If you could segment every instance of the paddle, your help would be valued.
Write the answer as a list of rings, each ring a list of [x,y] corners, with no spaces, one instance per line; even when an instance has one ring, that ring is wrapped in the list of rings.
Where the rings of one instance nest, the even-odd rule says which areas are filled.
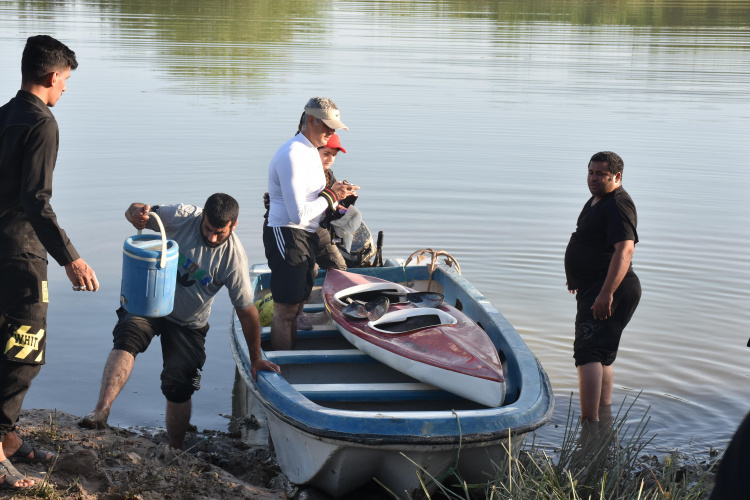
[[[415,307],[435,308],[442,304],[444,300],[444,295],[440,293],[427,291],[423,292],[400,292],[384,291],[383,294],[389,297],[397,297],[398,299],[405,298],[405,302],[411,302]]]
[[[382,296],[365,303],[364,305],[358,302],[353,302],[350,298],[345,299],[350,302],[342,310],[342,314],[349,319],[357,320],[366,319],[373,321],[377,320],[385,314],[389,307],[390,303],[389,298]]]

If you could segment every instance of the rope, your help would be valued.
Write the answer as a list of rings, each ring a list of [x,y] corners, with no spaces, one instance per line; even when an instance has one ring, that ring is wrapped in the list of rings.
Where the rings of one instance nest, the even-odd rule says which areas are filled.
[[[452,268],[455,264],[456,271],[461,274],[460,266],[455,258],[446,252],[441,250],[438,251],[428,248],[427,249],[417,250],[410,255],[406,261],[405,266],[407,265],[415,258],[418,265],[429,256],[431,260],[429,265],[427,266],[429,271],[429,279],[427,289],[428,292],[430,289],[434,270],[437,268],[439,257],[444,257],[444,261],[447,266]]]

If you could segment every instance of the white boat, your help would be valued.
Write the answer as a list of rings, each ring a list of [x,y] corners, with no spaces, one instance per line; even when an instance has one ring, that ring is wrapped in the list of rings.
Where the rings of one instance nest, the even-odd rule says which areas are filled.
[[[460,310],[485,330],[498,353],[504,367],[506,394],[502,407],[489,407],[460,397],[410,377],[383,364],[352,346],[332,324],[298,332],[297,349],[293,351],[263,351],[263,356],[280,365],[282,374],[260,371],[257,382],[250,377],[250,360],[238,320],[233,316],[230,331],[231,344],[240,377],[255,409],[237,408],[236,413],[263,410],[271,440],[281,469],[293,483],[315,486],[334,497],[340,497],[375,479],[402,498],[410,498],[421,489],[423,480],[429,492],[435,489],[429,478],[438,478],[452,467],[469,483],[486,482],[495,474],[493,463],[501,463],[508,449],[517,449],[522,436],[549,421],[553,410],[554,401],[549,381],[541,366],[515,330],[493,305],[452,268],[440,264],[431,276],[427,266],[382,267],[353,270],[418,289],[429,280],[445,295],[446,303]],[[270,286],[270,272],[254,274],[253,282],[257,295]],[[321,304],[305,306],[310,313],[324,310]],[[268,346],[269,328],[263,328],[263,346]],[[320,273],[316,285],[322,284],[324,273]]]

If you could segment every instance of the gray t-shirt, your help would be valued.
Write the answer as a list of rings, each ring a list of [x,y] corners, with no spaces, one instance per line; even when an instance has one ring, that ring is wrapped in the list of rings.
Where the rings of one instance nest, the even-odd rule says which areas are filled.
[[[193,328],[199,328],[207,323],[213,298],[223,286],[227,287],[231,302],[236,309],[245,309],[254,304],[254,296],[251,287],[247,258],[242,244],[234,232],[221,246],[213,248],[208,246],[203,241],[200,229],[202,208],[196,206],[179,204],[181,205],[160,205],[154,210],[159,216],[165,228],[167,238],[176,241],[179,246],[177,281],[173,312],[166,318],[176,323]],[[160,231],[156,221],[152,216],[147,227],[155,231]]]

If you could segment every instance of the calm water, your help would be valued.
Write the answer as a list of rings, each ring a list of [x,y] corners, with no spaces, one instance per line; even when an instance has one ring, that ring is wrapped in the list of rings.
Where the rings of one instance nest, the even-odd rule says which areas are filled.
[[[549,372],[559,403],[552,423],[564,423],[570,392],[578,393],[572,354],[573,297],[566,292],[562,255],[580,209],[589,196],[585,182],[587,160],[596,150],[613,149],[625,159],[624,185],[638,205],[640,240],[633,260],[644,289],[640,307],[625,333],[615,371],[615,401],[641,393],[634,414],[638,419],[649,406],[656,448],[700,451],[726,442],[750,405],[749,298],[750,268],[748,219],[750,99],[750,9],[746,0],[578,2],[429,1],[223,2],[216,6],[193,0],[58,2],[0,0],[0,91],[4,103],[20,86],[20,55],[27,36],[46,32],[69,44],[81,62],[55,112],[62,131],[53,205],[65,230],[103,282],[99,294],[73,293],[61,269],[51,269],[48,362],[27,399],[26,407],[54,408],[81,415],[93,407],[118,304],[122,241],[135,232],[122,217],[129,202],[202,204],[211,192],[224,191],[236,196],[242,208],[238,230],[252,262],[262,262],[261,225],[267,166],[272,154],[294,131],[305,101],[316,94],[334,98],[351,130],[341,135],[347,151],[334,166],[337,176],[362,185],[359,205],[370,228],[384,231],[387,257],[404,257],[422,247],[446,249],[460,261],[464,273],[513,323]],[[229,300],[223,292],[214,306],[202,389],[194,399],[194,423],[200,428],[224,429],[230,412],[234,365],[228,345]],[[111,424],[162,425],[164,401],[159,390],[160,352],[156,344],[136,361],[135,373],[114,407]],[[548,425],[541,437],[554,442],[559,431]]]

